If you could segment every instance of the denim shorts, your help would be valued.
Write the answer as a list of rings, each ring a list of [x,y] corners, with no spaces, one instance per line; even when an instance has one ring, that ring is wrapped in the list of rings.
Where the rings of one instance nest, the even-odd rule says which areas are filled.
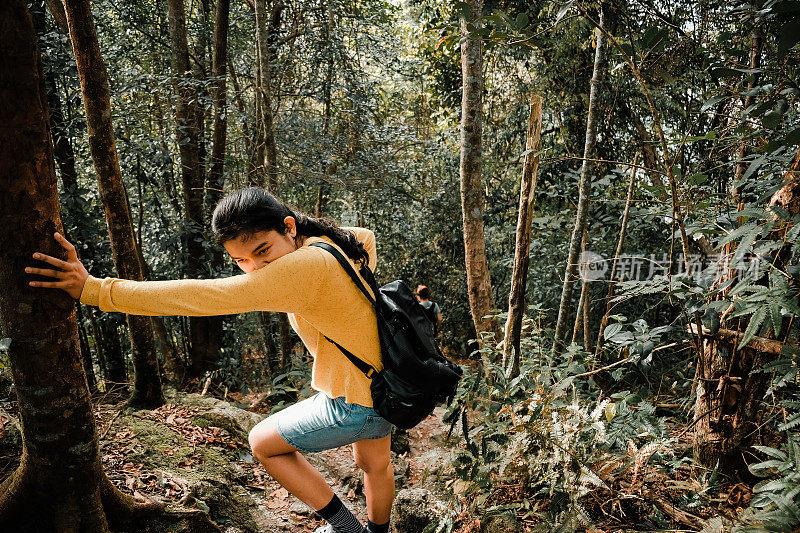
[[[322,391],[315,395],[291,406],[269,417],[268,421],[274,426],[281,437],[290,445],[302,452],[317,452],[342,446],[367,439],[379,439],[385,437],[391,433],[393,425],[377,414],[372,408],[346,402],[344,397],[331,399]]]

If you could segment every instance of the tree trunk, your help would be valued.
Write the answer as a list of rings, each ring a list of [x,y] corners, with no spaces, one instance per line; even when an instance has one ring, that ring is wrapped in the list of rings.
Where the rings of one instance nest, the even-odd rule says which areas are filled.
[[[45,77],[51,121],[53,145],[55,161],[58,166],[62,182],[62,190],[76,195],[77,185],[77,175],[74,152],[64,118],[55,77],[51,69],[47,69]]]
[[[586,316],[586,310],[588,298],[588,284],[587,279],[583,279],[579,298],[571,342],[574,344],[578,342],[578,335],[583,328]],[[587,230],[585,225],[584,228],[581,243],[581,256],[587,251]],[[584,339],[586,336],[584,333]]]
[[[509,307],[504,340],[504,368],[509,360],[509,355],[513,354],[511,361],[511,375],[515,377],[519,374],[521,355],[520,341],[523,318],[525,311],[525,297],[529,259],[532,220],[533,216],[536,186],[538,177],[539,152],[541,144],[542,115],[543,101],[539,95],[532,95],[530,103],[530,112],[523,172],[520,188],[520,196],[514,260],[509,298]]]
[[[110,96],[107,74],[100,50],[88,0],[65,0],[66,13],[85,106],[90,150],[97,174],[99,190],[107,222],[114,261],[119,277],[136,280],[143,279],[137,255],[131,218],[118,160],[111,117]],[[127,319],[129,325],[135,373],[134,389],[129,402],[132,406],[156,408],[163,404],[163,398],[158,363],[150,320],[146,317],[129,315]]]
[[[620,231],[616,248],[609,276],[609,282],[605,311],[602,317],[598,333],[595,355],[598,355],[604,341],[604,330],[607,325],[609,316],[613,305],[611,301],[612,299],[618,260],[622,253],[626,234],[633,197],[635,189],[638,156],[638,152],[634,157],[633,164],[631,168],[631,176],[627,193],[625,206],[621,223]]]
[[[719,336],[698,334],[702,348],[698,358],[695,415],[697,428],[693,448],[694,457],[703,464],[712,467],[719,463],[729,468],[738,469],[746,465],[741,454],[756,440],[754,430],[761,418],[760,408],[769,380],[769,374],[754,372],[776,356],[754,348],[752,343],[740,350],[736,339],[726,339]],[[784,178],[787,184],[772,197],[770,205],[778,205],[787,209],[792,217],[800,213],[797,203],[797,196],[791,184],[799,167],[798,153]],[[751,41],[750,68],[756,69],[760,66],[761,38],[759,31],[754,29]],[[738,183],[748,167],[747,162],[742,161],[747,152],[747,145],[743,142],[737,150],[738,160],[734,174],[734,184]],[[735,186],[732,196],[740,212],[744,207],[740,190]],[[735,250],[735,242],[729,242],[723,249],[723,254],[732,254]],[[736,274],[732,271],[723,273],[721,281],[732,279]],[[743,104],[745,108],[753,103],[753,96],[746,96]],[[744,330],[746,326],[740,319],[736,319],[736,329]],[[759,82],[755,75],[748,86],[748,92]]]
[[[256,40],[258,52],[261,101],[261,125],[263,129],[266,166],[267,185],[271,192],[277,193],[278,183],[277,151],[275,142],[274,121],[270,88],[271,80],[270,60],[271,56],[266,22],[268,15],[266,7],[266,0],[254,0],[256,31]]]
[[[206,200],[207,206],[210,212],[222,196],[224,185],[224,165],[226,149],[227,125],[227,83],[226,78],[227,56],[227,39],[229,23],[230,0],[217,0],[215,19],[214,42],[212,66],[212,75],[214,79],[213,99],[214,115],[214,121],[213,142]]]
[[[487,317],[494,312],[495,306],[488,263],[486,256],[483,217],[485,201],[482,179],[482,106],[483,76],[482,37],[469,37],[467,22],[479,27],[483,6],[483,0],[469,0],[470,22],[462,18],[461,29],[463,40],[461,47],[462,85],[462,111],[460,127],[460,187],[462,208],[466,271],[470,308],[478,339],[481,343],[491,336],[498,340],[502,334],[496,319]]]
[[[591,183],[589,158],[593,155],[596,138],[596,112],[599,87],[603,74],[604,65],[603,60],[603,35],[602,31],[597,31],[593,73],[590,85],[590,91],[584,152],[579,184],[579,197],[575,223],[571,238],[556,326],[553,352],[556,356],[561,352],[566,337],[570,304],[573,286],[575,282],[579,259],[581,239],[588,218],[589,198]],[[601,9],[600,26],[603,26],[603,15]]]
[[[94,370],[91,351],[88,343],[88,339],[83,322],[83,313],[81,303],[76,303],[77,319],[77,326],[81,357],[82,355],[82,362],[87,381],[88,388],[91,394],[98,392],[96,376]]]
[[[172,54],[172,61],[176,98],[175,110],[181,163],[186,229],[187,272],[190,277],[197,278],[203,277],[205,256],[203,231],[205,227],[203,208],[204,179],[201,169],[197,92],[187,78],[190,72],[188,45],[183,0],[167,0]],[[221,317],[189,317],[190,361],[189,376],[199,378],[215,368],[218,362],[222,328]]]
[[[63,252],[52,237],[54,231],[63,231],[59,210],[54,160],[51,146],[46,91],[32,20],[23,0],[0,2],[0,143],[4,148],[0,156],[0,323],[4,332],[11,340],[8,353],[19,404],[23,435],[23,447],[20,465],[0,486],[0,520],[5,530],[18,532],[45,531],[104,532],[116,517],[131,514],[138,505],[115,489],[102,472],[92,406],[81,360],[73,300],[62,291],[33,289],[26,284],[32,277],[24,274],[25,265],[48,266],[30,259],[34,249],[59,257]],[[20,208],[29,215],[24,224],[19,221]]]

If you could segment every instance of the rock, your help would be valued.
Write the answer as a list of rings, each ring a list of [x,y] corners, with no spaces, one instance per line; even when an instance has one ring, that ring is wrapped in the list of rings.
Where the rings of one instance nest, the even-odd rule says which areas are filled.
[[[242,443],[247,444],[249,431],[258,423],[264,419],[263,415],[244,410],[233,406],[228,402],[211,397],[194,394],[177,393],[175,398],[177,402],[187,406],[204,408],[203,412],[192,418],[192,423],[202,427],[214,426],[222,428]]]
[[[521,524],[514,515],[506,513],[501,513],[484,516],[481,520],[480,533],[519,533],[523,532]]]
[[[394,427],[392,432],[391,445],[391,451],[399,455],[410,452],[409,431]]]
[[[394,528],[397,533],[420,533],[431,521],[434,514],[433,510],[435,505],[435,501],[431,492],[426,489],[414,488],[400,490],[397,494],[395,498],[393,510],[393,520]]]
[[[393,454],[392,459],[395,481],[396,490],[403,488],[410,473],[410,465],[408,460],[401,456],[397,456]]]
[[[251,496],[237,484],[223,482],[213,479],[206,479],[195,484],[192,488],[192,492],[195,497],[197,507],[202,509],[205,507],[199,504],[203,502],[216,523],[221,526],[235,526],[237,530],[246,533],[255,533],[260,530],[250,513],[250,508],[257,505]]]

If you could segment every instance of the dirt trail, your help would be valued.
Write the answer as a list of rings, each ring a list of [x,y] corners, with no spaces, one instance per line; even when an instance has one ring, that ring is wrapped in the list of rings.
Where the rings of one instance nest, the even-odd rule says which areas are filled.
[[[247,446],[247,431],[265,416],[238,408],[227,402],[194,394],[173,393],[164,407],[154,411],[123,411],[108,405],[98,411],[98,418],[103,466],[113,483],[125,492],[141,498],[155,498],[167,503],[167,517],[136,531],[183,533],[203,531],[222,531],[226,533],[285,532],[311,532],[323,524],[309,508],[277,484],[254,460]],[[399,455],[393,453],[397,490],[423,484],[430,488],[448,461],[444,458],[451,449],[442,442],[449,428],[440,421],[444,411],[438,408],[434,414],[408,433],[408,451]],[[350,446],[306,456],[360,520],[366,521],[362,474],[355,464]],[[396,533],[413,533],[398,529]]]
[[[449,428],[440,421],[445,410],[439,409],[433,415],[408,432],[409,451],[399,456],[393,454],[397,490],[410,487],[420,482],[433,464],[450,449],[442,444]],[[313,531],[324,523],[315,518],[314,512],[268,477],[261,467],[256,467],[257,476],[264,477],[266,490],[252,493],[259,505],[258,514],[264,520],[263,524],[277,529],[264,529],[264,531]],[[308,454],[307,458],[316,467],[348,506],[364,523],[367,517],[363,491],[363,478],[354,461],[350,445],[316,454]]]

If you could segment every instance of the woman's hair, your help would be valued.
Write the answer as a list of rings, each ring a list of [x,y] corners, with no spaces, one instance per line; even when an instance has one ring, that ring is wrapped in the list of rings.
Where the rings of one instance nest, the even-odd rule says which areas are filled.
[[[340,228],[333,220],[322,218],[314,218],[293,210],[266,190],[256,187],[251,187],[232,191],[225,195],[215,207],[212,217],[212,228],[215,240],[220,244],[242,237],[248,238],[257,232],[274,230],[282,234],[288,229],[283,220],[288,216],[295,218],[298,234],[308,237],[327,236],[352,259],[366,264],[369,258],[368,253],[361,242],[357,240],[353,232]]]
[[[430,298],[430,291],[428,287],[424,285],[418,285],[415,292],[421,299],[425,300],[429,300]]]

